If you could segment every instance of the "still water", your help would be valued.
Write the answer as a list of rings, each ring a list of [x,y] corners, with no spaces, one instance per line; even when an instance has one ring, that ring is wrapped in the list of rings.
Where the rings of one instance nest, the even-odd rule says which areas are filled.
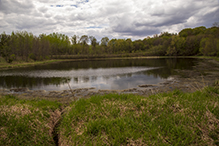
[[[15,69],[12,69],[0,71],[0,88],[6,89],[27,87],[31,90],[64,90],[69,89],[68,83],[73,89],[78,88],[86,88],[93,87],[97,89],[124,89],[133,88],[143,84],[156,84],[164,81],[170,78],[177,73],[173,69],[190,69],[201,60],[193,59],[130,59],[128,60],[113,60],[83,61],[79,61],[65,62],[31,67]]]

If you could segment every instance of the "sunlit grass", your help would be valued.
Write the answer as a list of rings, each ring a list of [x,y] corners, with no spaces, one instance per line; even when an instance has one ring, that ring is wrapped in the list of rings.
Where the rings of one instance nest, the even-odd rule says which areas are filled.
[[[217,88],[209,87],[203,90],[192,93],[183,93],[179,91],[175,91],[170,93],[157,94],[149,97],[145,97],[134,95],[129,95],[125,94],[123,95],[111,94],[103,96],[94,96],[89,99],[82,99],[72,104],[67,111],[59,128],[61,133],[61,137],[60,141],[62,145],[219,145],[219,91]]]
[[[219,90],[217,85],[214,87],[207,87],[193,93],[186,93],[176,90],[172,92],[153,95],[148,97],[126,94],[110,94],[102,96],[96,96],[86,99],[82,99],[73,102],[68,106],[65,109],[57,131],[60,135],[58,141],[59,145],[219,145]],[[0,145],[55,145],[52,133],[54,126],[52,122],[53,114],[64,104],[54,101],[35,99],[22,99],[9,95],[0,98]]]
[[[53,137],[51,133],[52,131],[51,114],[52,114],[54,110],[58,109],[61,105],[60,103],[52,101],[42,100],[22,100],[10,95],[9,96],[1,97],[0,100],[0,145],[54,145]]]

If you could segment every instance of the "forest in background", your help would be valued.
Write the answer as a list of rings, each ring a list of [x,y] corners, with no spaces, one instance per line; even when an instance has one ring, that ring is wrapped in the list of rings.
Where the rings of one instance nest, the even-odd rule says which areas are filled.
[[[167,32],[163,32],[159,35],[157,34],[152,37],[147,37],[142,40],[120,39],[111,39],[111,40],[107,37],[103,37],[99,43],[94,36],[84,35],[80,37],[75,35],[69,38],[66,34],[54,33],[48,35],[44,34],[40,34],[38,37],[33,34],[25,31],[20,31],[12,32],[10,36],[4,32],[0,35],[0,56],[6,60],[9,64],[13,61],[25,61],[27,62],[32,60],[36,61],[45,60],[51,59],[60,55],[89,56],[94,56],[124,54],[139,54],[142,56],[202,56],[200,55],[209,56],[219,56],[219,27],[215,26],[208,28],[201,26],[202,27],[191,28],[187,28],[182,30],[177,34]]]

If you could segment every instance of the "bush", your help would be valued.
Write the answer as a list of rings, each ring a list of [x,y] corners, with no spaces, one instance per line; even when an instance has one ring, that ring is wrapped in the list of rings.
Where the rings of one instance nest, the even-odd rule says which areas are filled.
[[[31,53],[30,55],[29,53],[29,58],[35,61],[36,61],[36,57],[35,54]]]
[[[10,55],[7,61],[8,63],[12,63],[15,59],[15,54],[11,54],[13,55]]]
[[[215,55],[219,56],[219,39],[213,38],[203,38],[200,43],[200,51],[203,55],[210,56],[217,56]]]

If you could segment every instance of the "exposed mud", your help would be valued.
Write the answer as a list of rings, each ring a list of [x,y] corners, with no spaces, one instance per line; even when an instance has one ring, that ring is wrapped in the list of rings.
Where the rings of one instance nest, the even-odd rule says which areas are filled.
[[[191,92],[202,89],[202,88],[206,86],[212,85],[216,82],[215,81],[219,80],[219,62],[209,59],[202,61],[199,62],[199,64],[193,67],[193,70],[175,70],[179,74],[171,77],[164,82],[162,83],[151,85],[139,85],[138,87],[130,89],[120,90],[98,90],[94,88],[82,88],[70,90],[57,91],[35,90],[29,90],[28,88],[10,89],[11,90],[4,89],[0,90],[0,94],[2,95],[13,94],[17,96],[26,97],[36,97],[53,98],[61,100],[65,99],[67,101],[78,100],[76,99],[83,98],[87,98],[93,95],[102,95],[112,93],[124,94],[128,94],[149,95],[158,93],[171,91],[177,89],[178,89],[185,92]]]

